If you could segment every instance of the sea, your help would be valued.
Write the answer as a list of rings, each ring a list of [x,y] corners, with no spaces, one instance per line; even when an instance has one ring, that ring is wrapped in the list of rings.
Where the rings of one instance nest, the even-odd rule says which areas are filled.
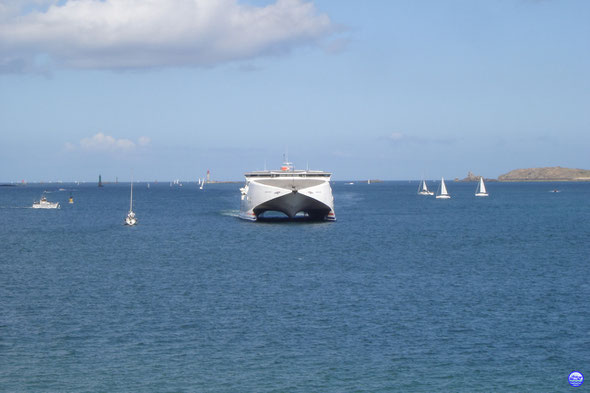
[[[238,219],[241,184],[207,184],[202,191],[195,183],[134,184],[134,209],[140,222],[134,228],[122,225],[129,207],[129,184],[34,184],[0,188],[0,392],[547,392],[590,391],[590,380],[574,389],[567,378],[575,370],[590,378],[590,183],[488,183],[489,198],[475,198],[476,183],[447,182],[450,201],[417,195],[418,181],[369,183],[333,182],[337,222],[249,222]],[[45,191],[47,199],[62,204],[59,210],[31,209],[32,202]]]

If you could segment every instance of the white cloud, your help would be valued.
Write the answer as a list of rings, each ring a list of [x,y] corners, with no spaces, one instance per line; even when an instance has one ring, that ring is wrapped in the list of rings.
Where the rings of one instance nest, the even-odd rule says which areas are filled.
[[[400,141],[404,139],[405,137],[405,135],[401,133],[397,132],[392,132],[394,133],[390,134],[389,139],[391,139],[393,141]]]
[[[149,145],[151,141],[151,138],[145,136],[141,136],[138,140],[138,145],[143,147]]]
[[[143,136],[139,138],[137,143],[125,138],[118,139],[103,133],[97,133],[91,137],[82,139],[77,146],[69,142],[65,142],[65,149],[69,151],[77,150],[90,151],[130,151],[136,149],[137,146],[144,147],[148,145],[151,141],[150,137]]]
[[[242,60],[270,54],[284,53],[297,46],[315,43],[336,30],[327,15],[318,13],[313,4],[304,0],[278,0],[274,3],[263,7],[245,5],[236,0],[67,0],[63,3],[47,0],[31,0],[27,12],[23,14],[23,1],[19,0],[21,15],[16,15],[7,8],[0,11],[0,69],[10,67],[33,68],[39,66],[39,58],[48,58],[51,64],[72,68],[117,69],[174,66],[211,66],[225,62]]]

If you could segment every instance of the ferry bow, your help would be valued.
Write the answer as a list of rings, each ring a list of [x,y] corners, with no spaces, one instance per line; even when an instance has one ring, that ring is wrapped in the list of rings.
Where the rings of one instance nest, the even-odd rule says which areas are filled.
[[[320,220],[335,221],[334,200],[330,183],[331,173],[311,170],[295,170],[290,162],[285,162],[280,170],[253,171],[245,173],[246,184],[241,189],[241,201],[240,218],[253,221],[264,218],[264,213],[269,211],[280,212],[290,218],[303,217],[313,220]]]

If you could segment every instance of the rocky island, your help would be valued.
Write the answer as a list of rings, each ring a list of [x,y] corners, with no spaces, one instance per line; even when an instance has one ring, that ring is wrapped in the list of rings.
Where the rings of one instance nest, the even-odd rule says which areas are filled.
[[[481,176],[479,175],[475,175],[470,171],[469,171],[466,177],[462,179],[456,178],[453,180],[456,182],[478,182]],[[493,182],[498,181],[498,180],[490,178],[485,178],[484,176],[484,181],[487,182]]]
[[[590,170],[557,167],[530,168],[524,169],[517,169],[509,172],[498,177],[498,181],[590,181]]]

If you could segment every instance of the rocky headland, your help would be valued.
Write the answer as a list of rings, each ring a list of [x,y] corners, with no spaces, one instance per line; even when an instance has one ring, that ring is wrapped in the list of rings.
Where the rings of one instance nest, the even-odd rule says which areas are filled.
[[[509,172],[498,177],[498,181],[590,181],[590,170],[569,168],[564,168],[557,166],[555,167],[529,168],[525,169],[517,169]]]
[[[455,177],[454,181],[459,182],[476,182],[483,176],[473,174],[470,170],[467,175],[468,176],[462,179],[456,178]],[[497,179],[489,178],[485,178],[484,176],[484,181],[487,182],[493,182],[497,181]]]

